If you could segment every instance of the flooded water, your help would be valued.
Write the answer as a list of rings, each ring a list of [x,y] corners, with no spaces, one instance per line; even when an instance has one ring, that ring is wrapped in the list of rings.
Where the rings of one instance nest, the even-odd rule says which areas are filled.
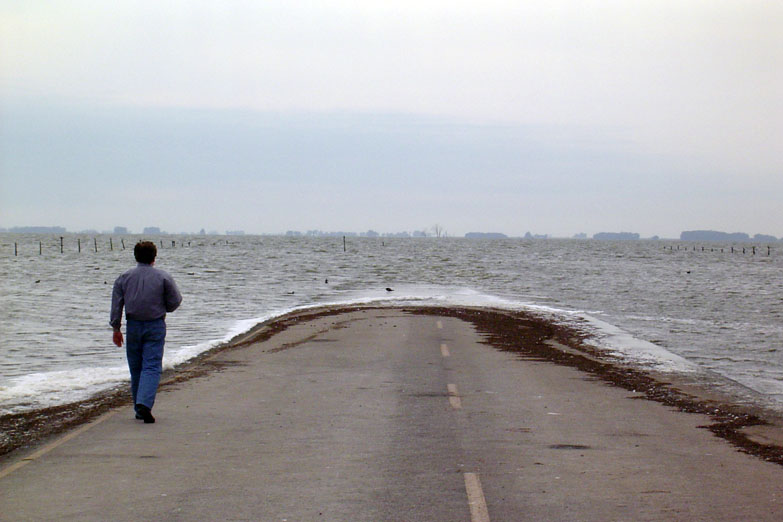
[[[262,321],[302,307],[365,302],[434,305],[467,305],[535,311],[590,331],[596,344],[637,363],[677,372],[708,371],[745,387],[783,411],[783,257],[774,246],[758,245],[754,256],[750,245],[708,244],[656,241],[611,242],[587,240],[487,240],[444,238],[348,238],[345,252],[342,237],[209,236],[205,237],[166,236],[151,238],[160,245],[156,266],[172,273],[185,297],[181,308],[169,316],[165,363],[169,366],[182,362]],[[131,248],[138,237],[65,236],[62,254],[59,236],[0,234],[0,413],[30,409],[79,400],[128,379],[123,350],[112,345],[108,317],[112,284],[120,273],[135,265]]]

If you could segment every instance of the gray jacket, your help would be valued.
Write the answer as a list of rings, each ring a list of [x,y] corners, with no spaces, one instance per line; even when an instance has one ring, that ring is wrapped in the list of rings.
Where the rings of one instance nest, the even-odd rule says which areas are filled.
[[[172,277],[166,272],[147,264],[139,263],[136,267],[127,271],[117,278],[113,287],[110,320],[110,324],[116,331],[121,325],[123,306],[125,310],[126,318],[134,320],[151,320],[165,318],[167,312],[172,312],[178,308],[182,301],[182,297]]]

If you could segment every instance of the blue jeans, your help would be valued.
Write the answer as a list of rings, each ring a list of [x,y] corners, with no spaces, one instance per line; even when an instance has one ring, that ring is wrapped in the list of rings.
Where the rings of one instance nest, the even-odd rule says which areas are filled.
[[[152,409],[154,403],[162,369],[162,362],[166,332],[165,319],[147,321],[129,320],[126,325],[126,350],[128,363],[131,376],[131,390],[134,406],[140,404]]]

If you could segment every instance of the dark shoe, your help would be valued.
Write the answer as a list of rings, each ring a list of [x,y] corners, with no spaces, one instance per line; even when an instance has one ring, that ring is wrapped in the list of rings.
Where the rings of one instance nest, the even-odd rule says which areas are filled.
[[[144,405],[140,404],[136,404],[136,418],[144,421],[144,423],[154,423],[155,419],[152,415],[150,409]]]

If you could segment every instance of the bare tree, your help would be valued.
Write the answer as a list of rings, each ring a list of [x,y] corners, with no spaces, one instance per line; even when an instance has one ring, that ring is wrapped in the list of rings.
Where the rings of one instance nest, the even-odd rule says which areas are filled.
[[[433,227],[433,232],[436,238],[445,237],[446,233],[445,229],[440,225],[436,223]]]

